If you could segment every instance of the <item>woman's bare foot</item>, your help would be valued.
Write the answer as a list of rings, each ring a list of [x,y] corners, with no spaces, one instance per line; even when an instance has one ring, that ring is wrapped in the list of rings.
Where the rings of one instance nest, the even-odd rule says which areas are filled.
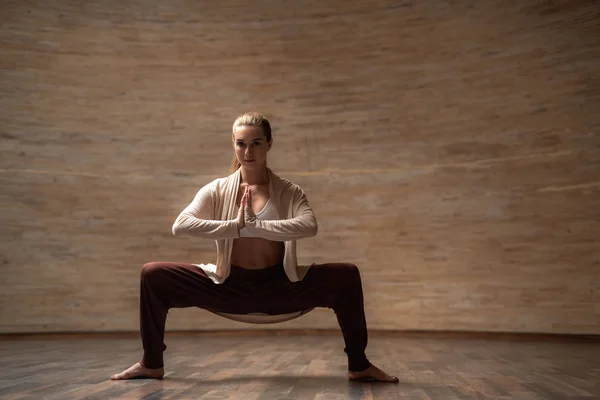
[[[399,379],[395,376],[391,376],[373,365],[371,365],[366,369],[359,372],[355,372],[349,371],[348,374],[350,380],[362,381],[369,382],[379,382],[398,383]]]
[[[153,369],[145,368],[139,362],[122,372],[111,376],[110,380],[123,380],[130,379],[141,378],[162,379],[164,375],[164,368]]]

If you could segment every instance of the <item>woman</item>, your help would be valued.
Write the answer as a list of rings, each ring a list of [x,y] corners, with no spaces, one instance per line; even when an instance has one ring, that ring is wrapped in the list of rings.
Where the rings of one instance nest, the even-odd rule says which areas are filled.
[[[259,113],[246,113],[237,118],[233,126],[233,142],[235,154],[231,173],[228,177],[217,179],[201,188],[193,200],[180,214],[173,225],[173,234],[197,236],[215,240],[217,245],[217,264],[213,265],[164,262],[152,262],[143,266],[141,276],[140,322],[144,354],[140,361],[124,371],[111,377],[116,380],[140,377],[163,378],[163,360],[165,324],[168,308],[199,307],[212,311],[239,314],[256,313],[285,314],[320,307],[332,308],[335,312],[342,330],[348,362],[348,375],[350,380],[372,380],[398,383],[398,378],[389,375],[370,363],[365,354],[367,335],[361,280],[358,268],[353,264],[333,263],[302,267],[297,265],[295,240],[317,235],[317,223],[312,209],[302,189],[272,172],[267,166],[267,154],[273,143],[269,120]]]

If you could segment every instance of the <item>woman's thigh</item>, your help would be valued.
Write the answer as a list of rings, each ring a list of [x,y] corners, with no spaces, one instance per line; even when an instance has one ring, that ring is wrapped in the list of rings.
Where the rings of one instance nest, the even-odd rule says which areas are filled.
[[[142,286],[149,285],[157,296],[165,301],[169,308],[201,307],[206,309],[232,312],[237,309],[243,294],[236,285],[226,283],[218,284],[208,277],[200,267],[189,263],[169,262],[151,262],[144,265],[141,272]]]
[[[356,265],[348,263],[327,263],[312,265],[302,280],[297,282],[281,281],[266,289],[261,297],[261,306],[265,308],[263,312],[278,313],[284,313],[298,311],[316,307],[324,307],[333,308],[342,295],[349,290],[360,289],[362,293],[360,273]]]

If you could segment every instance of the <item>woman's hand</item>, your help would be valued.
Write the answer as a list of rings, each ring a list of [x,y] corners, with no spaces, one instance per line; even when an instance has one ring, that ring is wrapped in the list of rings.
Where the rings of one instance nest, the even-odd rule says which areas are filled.
[[[240,202],[240,205],[237,219],[238,225],[238,230],[244,229],[245,225],[245,207],[250,204],[251,204],[250,196],[250,187],[246,185],[245,191]]]

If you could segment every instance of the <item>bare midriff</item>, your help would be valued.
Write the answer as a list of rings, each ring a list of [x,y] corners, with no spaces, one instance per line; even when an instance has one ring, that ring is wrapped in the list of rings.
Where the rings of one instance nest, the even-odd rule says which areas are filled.
[[[234,240],[231,257],[231,264],[248,269],[261,269],[281,263],[283,263],[284,249],[284,242],[272,241],[261,238],[239,238]]]

